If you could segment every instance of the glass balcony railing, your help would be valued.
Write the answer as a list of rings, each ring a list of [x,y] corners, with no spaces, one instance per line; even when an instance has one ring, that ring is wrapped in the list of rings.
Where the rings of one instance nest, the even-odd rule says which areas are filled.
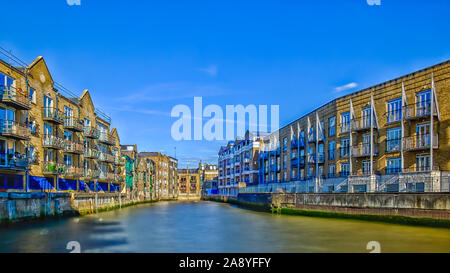
[[[68,153],[83,154],[84,152],[84,148],[83,144],[78,143],[70,141],[66,141],[65,140],[64,151]]]
[[[115,139],[112,135],[107,132],[105,132],[101,131],[99,134],[99,141],[110,145],[114,145],[115,143]]]
[[[100,135],[100,131],[95,128],[85,126],[84,129],[84,136],[90,138],[94,139],[98,139]]]
[[[100,155],[100,151],[97,150],[92,148],[84,148],[84,157],[87,158],[94,159],[98,159]]]
[[[73,117],[65,117],[64,122],[64,126],[66,129],[73,130],[79,132],[83,132],[84,128],[84,125],[77,118]]]
[[[43,119],[46,121],[50,121],[59,124],[64,124],[65,117],[64,113],[55,108],[49,107],[43,107],[42,110]]]
[[[0,135],[7,137],[10,137],[18,139],[26,140],[30,138],[31,134],[30,128],[24,124],[19,123],[13,120],[0,120]]]
[[[424,135],[414,135],[409,137],[405,137],[403,140],[404,149],[408,151],[421,150],[431,149],[431,136],[430,134],[426,134]],[[438,135],[434,135],[433,140],[433,149],[437,149],[438,147]]]
[[[109,153],[104,152],[100,152],[98,159],[101,161],[113,163],[114,161],[114,155],[113,155]]]
[[[44,148],[56,149],[60,150],[64,148],[65,146],[65,140],[61,138],[57,137],[53,135],[44,135],[42,139]]]
[[[79,177],[83,176],[83,169],[80,168],[73,165],[65,165],[64,172],[62,175],[66,177]]]
[[[27,95],[20,89],[16,89],[15,87],[11,86],[6,86],[0,85],[0,101],[5,104],[12,106],[21,110],[30,110],[31,108],[31,103]]]
[[[66,171],[66,166],[63,164],[52,161],[47,161],[43,163],[43,165],[42,170],[44,174],[64,174]]]
[[[0,154],[0,169],[24,170],[26,170],[29,166],[30,161],[29,157],[23,154],[15,153],[17,154],[1,153]]]

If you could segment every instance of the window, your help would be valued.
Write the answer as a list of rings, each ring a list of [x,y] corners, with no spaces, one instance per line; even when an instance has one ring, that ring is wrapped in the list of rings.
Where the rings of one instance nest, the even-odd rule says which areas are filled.
[[[283,157],[283,169],[287,169],[287,156],[286,153]]]
[[[429,115],[431,111],[431,91],[429,90],[425,90],[427,91],[423,91],[417,94],[416,98],[417,100],[416,111],[416,115],[418,116]]]
[[[340,157],[342,158],[347,157],[349,156],[350,148],[350,139],[348,138],[344,138],[342,139],[341,140]]]
[[[369,106],[364,108],[363,107],[362,116],[362,128],[370,128],[371,122],[370,113],[371,115],[371,106]]]
[[[387,135],[386,146],[387,152],[389,152],[400,151],[401,147],[401,139],[402,137],[401,132],[401,128],[393,128],[387,130]]]
[[[417,155],[416,160],[416,165],[417,171],[427,171],[431,170],[430,165],[430,155]]]
[[[72,156],[70,155],[64,155],[64,164],[67,166],[72,166],[73,161],[72,160]]]
[[[320,122],[319,129],[319,140],[323,140],[322,141],[325,139],[324,128],[324,123],[322,122]]]
[[[397,157],[393,158],[389,158],[387,159],[387,163],[386,174],[393,174],[400,173],[401,171],[401,159],[400,157]]]
[[[346,112],[346,113],[341,114],[341,133],[344,133],[349,132],[350,128],[350,112]]]
[[[36,103],[36,94],[34,89],[32,88],[29,89],[29,94],[30,100],[34,103]]]
[[[314,141],[315,139],[315,133],[314,128],[312,125],[309,129],[308,136],[308,141]]]
[[[402,119],[402,99],[400,98],[398,98],[387,102],[387,123],[399,121]]]
[[[2,73],[0,73],[0,87],[3,86],[14,86],[14,79]]]
[[[66,106],[64,106],[64,111],[65,117],[73,117],[73,110],[70,108]]]
[[[331,117],[328,121],[328,136],[331,137],[336,135],[336,117]]]
[[[298,178],[296,177],[297,175],[297,171],[296,170],[292,170],[291,174],[291,178],[294,179]]]
[[[335,160],[335,155],[336,143],[333,139],[333,141],[330,141],[328,145],[329,145],[328,148],[328,160]]]
[[[283,152],[287,152],[287,144],[288,140],[289,139],[285,138],[283,140]]]
[[[366,160],[365,160],[363,161],[362,162],[362,171],[364,175],[370,174],[370,161]]]
[[[342,177],[346,177],[350,175],[350,163],[348,162],[344,162],[346,163],[341,163],[341,169],[340,176]]]
[[[305,145],[305,134],[303,130],[302,132],[301,130],[299,139],[300,147],[304,147]]]
[[[334,164],[330,164],[328,167],[328,177],[330,178],[334,178],[336,174],[336,165]]]

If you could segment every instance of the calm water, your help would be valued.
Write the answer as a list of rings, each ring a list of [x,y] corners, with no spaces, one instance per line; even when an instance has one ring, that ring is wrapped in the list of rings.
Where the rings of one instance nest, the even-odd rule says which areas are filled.
[[[77,218],[35,223],[8,229],[0,229],[0,252],[70,252],[66,248],[68,241],[79,241],[82,252],[369,252],[366,248],[368,241],[378,241],[381,245],[381,252],[450,252],[450,229],[414,227],[349,220],[326,219],[295,216],[279,216],[247,210],[226,204],[207,202],[162,202]]]

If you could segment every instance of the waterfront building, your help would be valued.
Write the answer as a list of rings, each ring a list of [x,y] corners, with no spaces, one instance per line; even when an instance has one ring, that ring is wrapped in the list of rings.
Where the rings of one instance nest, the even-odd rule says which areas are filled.
[[[209,193],[211,193],[211,186],[216,185],[217,185],[218,175],[218,166],[213,164],[203,163],[199,163],[199,167],[200,183],[200,192],[203,197],[206,193],[207,189],[206,184],[208,184]]]
[[[153,173],[154,163],[151,159],[143,157],[138,154],[137,175],[137,192],[138,200],[142,201],[143,200],[152,199],[152,179]]]
[[[240,187],[241,188],[258,184],[259,175],[259,156],[260,144],[263,138],[257,134],[250,132],[246,132],[245,138],[238,138],[234,141],[230,141],[225,147],[221,147],[219,152],[218,167],[219,171],[218,176],[218,181],[219,193],[226,196],[237,196]]]
[[[268,191],[281,190],[307,192],[449,192],[450,150],[449,141],[450,129],[449,125],[450,109],[449,105],[450,91],[450,61],[444,62],[336,99],[320,107],[265,137],[263,141],[260,157],[259,187],[242,191]],[[277,184],[286,185],[282,187],[272,187]],[[230,149],[222,149],[223,154]]]
[[[198,168],[190,169],[187,168],[183,169],[178,169],[178,183],[179,189],[178,200],[191,200],[195,199],[196,200],[201,198],[200,183],[200,172]]]
[[[138,156],[138,152],[137,145],[135,144],[133,145],[121,145],[121,155],[125,162],[125,169],[124,173],[125,177],[125,187],[123,191],[131,199],[135,199],[138,197],[137,190],[137,180],[138,180],[137,176]]]
[[[0,190],[7,191],[72,191],[101,192],[120,192],[120,182],[113,174],[118,171],[114,163],[113,151],[117,139],[110,133],[111,118],[95,107],[87,89],[78,97],[54,81],[45,62],[44,58],[39,57],[28,65],[22,63],[17,67],[0,59],[0,109],[1,113],[0,136]]]
[[[154,189],[152,198],[157,199],[176,199],[178,195],[178,177],[177,173],[178,167],[178,162],[175,158],[165,155],[160,152],[142,152],[138,155],[141,157],[151,159],[154,163]]]

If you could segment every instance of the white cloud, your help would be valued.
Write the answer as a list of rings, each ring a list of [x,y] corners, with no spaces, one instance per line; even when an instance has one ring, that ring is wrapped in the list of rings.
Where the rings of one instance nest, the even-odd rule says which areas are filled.
[[[218,72],[218,67],[216,65],[212,65],[204,68],[201,68],[198,70],[207,74],[212,77],[213,77],[217,76]]]
[[[345,85],[341,86],[335,88],[335,93],[337,93],[347,90],[355,88],[359,85],[358,84],[354,82],[352,82]]]

